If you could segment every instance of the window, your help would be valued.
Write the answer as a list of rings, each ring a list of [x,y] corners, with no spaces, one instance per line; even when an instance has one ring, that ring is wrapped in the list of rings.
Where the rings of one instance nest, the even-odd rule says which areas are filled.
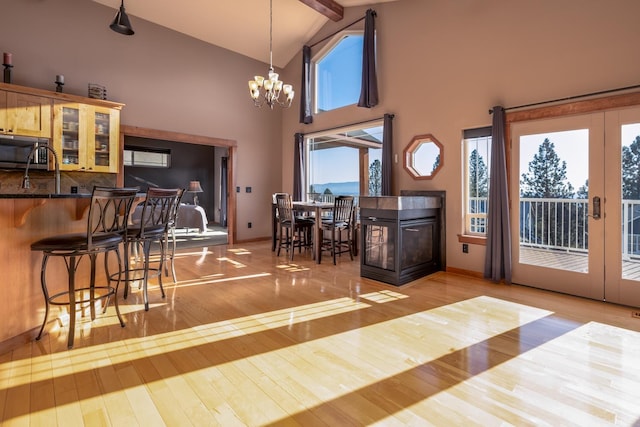
[[[314,58],[315,66],[314,70],[315,82],[315,113],[331,110],[357,103],[359,99],[361,87],[363,36],[362,31],[356,32],[343,32],[336,36],[333,41],[329,42],[321,52]]]
[[[170,168],[170,150],[144,148],[136,147],[125,147],[124,152],[124,166],[149,167],[166,168]]]
[[[333,201],[333,197],[337,195],[351,195],[357,197],[361,195],[380,195],[382,182],[382,149],[383,121],[369,123],[364,127],[343,128],[316,134],[308,135],[306,139],[307,163],[306,172],[307,192],[306,196],[307,200],[324,201]]]
[[[465,130],[464,135],[463,150],[465,162],[465,181],[464,196],[465,234],[482,236],[486,235],[488,202],[490,179],[491,127]]]

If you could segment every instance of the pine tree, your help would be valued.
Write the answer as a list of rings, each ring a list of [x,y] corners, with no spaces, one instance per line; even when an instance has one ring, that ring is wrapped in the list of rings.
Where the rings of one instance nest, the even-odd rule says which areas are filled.
[[[547,137],[539,147],[538,152],[529,164],[527,173],[523,174],[520,182],[521,190],[521,196],[528,198],[572,198],[574,194],[574,189],[567,179],[566,172],[566,161],[561,160],[556,153],[554,144]]]
[[[471,153],[469,159],[469,197],[488,197],[488,172],[487,167],[482,156],[478,152],[475,148]]]
[[[369,168],[369,196],[379,196],[381,193],[381,184],[382,178],[381,167],[381,163],[379,159],[375,159],[371,164]]]
[[[546,137],[538,148],[538,152],[529,164],[527,173],[523,174],[520,182],[521,192],[521,197],[536,199],[550,199],[557,198],[568,199],[574,197],[574,189],[568,181],[566,174],[566,161],[561,160],[555,151],[555,145]],[[546,246],[562,246],[566,244],[575,244],[574,239],[569,232],[576,217],[571,214],[572,207],[563,203],[547,203],[542,200],[526,201],[521,207],[526,206],[527,223],[524,227],[525,235],[529,236],[530,242]],[[572,224],[568,227],[562,227],[561,224]]]
[[[588,189],[589,187],[588,180],[589,179],[585,180],[585,184],[579,188],[576,194],[576,198],[579,199],[588,199]]]
[[[640,200],[640,136],[636,136],[635,140],[628,146],[622,146],[622,197],[626,200]]]

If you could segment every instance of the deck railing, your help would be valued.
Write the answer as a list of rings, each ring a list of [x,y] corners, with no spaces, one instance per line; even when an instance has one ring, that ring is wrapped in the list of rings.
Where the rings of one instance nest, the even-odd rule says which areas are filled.
[[[588,223],[587,219],[588,209],[588,199],[560,199],[520,198],[520,216],[519,220],[520,228],[520,245],[523,246],[579,252],[588,252]]]
[[[551,249],[570,252],[584,253],[588,251],[589,238],[588,227],[588,216],[589,203],[588,199],[526,198],[520,198],[519,235],[520,245],[525,247]],[[624,260],[640,260],[640,200],[622,200],[622,255]],[[477,231],[484,232],[486,225],[486,214],[488,210],[488,198],[469,198],[468,215]]]

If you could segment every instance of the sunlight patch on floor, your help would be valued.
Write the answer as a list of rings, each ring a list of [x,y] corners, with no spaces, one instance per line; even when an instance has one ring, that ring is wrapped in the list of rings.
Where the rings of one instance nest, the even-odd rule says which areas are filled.
[[[223,321],[182,330],[153,335],[148,337],[136,338],[66,351],[19,361],[0,364],[0,379],[10,371],[23,364],[37,364],[43,361],[72,359],[75,373],[95,368],[95,363],[104,362],[104,352],[108,351],[111,358],[117,358],[119,362],[128,361],[172,351],[183,350],[187,348],[282,327],[289,327],[298,323],[302,323],[369,307],[369,305],[357,302],[350,298],[346,297],[337,299],[238,318]],[[15,378],[14,386],[47,379],[51,372],[44,371],[45,378],[37,370],[22,378]],[[117,323],[115,311],[112,320]],[[139,309],[144,306],[135,305]]]
[[[173,376],[164,376],[162,380],[145,383],[145,387],[167,386],[174,383],[188,382],[191,375],[210,378],[209,387],[213,387],[225,401],[234,402],[233,396],[267,396],[253,399],[255,420],[243,420],[248,423],[265,424],[293,415],[303,407],[308,409],[353,393],[364,387],[380,383],[446,355],[463,349],[552,314],[550,311],[485,296],[481,296],[313,340],[268,351]],[[347,297],[232,319],[177,331],[139,338],[135,338],[0,364],[0,377],[12,374],[12,387],[50,379],[52,374],[51,366],[73,366],[73,375],[111,364],[119,364],[172,352],[183,352],[187,349],[284,327],[288,328],[344,313],[365,309],[372,306]],[[287,398],[274,405],[270,397],[273,393]],[[53,376],[69,375],[68,369],[53,369]],[[132,393],[134,388],[125,388],[124,393]],[[270,389],[263,389],[266,378]]]
[[[242,386],[252,389],[234,390],[228,392],[248,394],[255,393],[252,387],[260,388],[259,381],[250,385],[245,384],[266,375],[294,396],[304,396],[304,401],[295,403],[312,408],[396,376],[446,355],[468,347],[552,314],[550,311],[513,303],[490,297],[482,296],[356,329],[209,368],[230,375],[240,364],[247,377]],[[278,418],[266,418],[264,414],[259,420],[249,420],[265,424],[278,421]]]
[[[637,361],[640,350],[640,333],[596,322],[590,322],[545,343],[418,403],[402,410],[391,417],[396,420],[407,421],[424,417],[431,419],[465,417],[472,416],[475,423],[482,425],[500,425],[506,420],[515,425],[535,424],[542,425],[566,425],[568,419],[572,425],[636,425],[640,417],[640,366]],[[390,419],[384,419],[378,424],[385,425]]]
[[[382,290],[374,292],[360,295],[359,298],[378,303],[383,303],[395,301],[402,299],[409,298],[409,296],[394,291],[388,290]]]

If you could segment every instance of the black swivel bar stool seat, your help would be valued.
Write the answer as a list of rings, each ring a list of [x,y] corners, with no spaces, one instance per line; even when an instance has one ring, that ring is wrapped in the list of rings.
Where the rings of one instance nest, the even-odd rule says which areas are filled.
[[[141,281],[145,310],[149,310],[148,294],[147,289],[150,267],[150,255],[151,243],[160,241],[160,254],[158,270],[153,274],[158,280],[163,299],[165,295],[162,283],[162,270],[166,255],[166,247],[165,240],[171,221],[174,217],[176,206],[183,189],[152,188],[147,191],[139,223],[128,225],[124,238],[124,253],[125,265],[124,272],[125,280],[124,298],[127,298],[130,284],[135,281]],[[130,250],[132,245],[136,248],[141,245],[143,253],[143,264],[140,268],[132,265],[130,257]],[[142,273],[142,279],[135,273]]]
[[[89,303],[91,319],[95,320],[95,300],[105,298],[104,312],[111,296],[114,296],[114,305],[121,327],[126,326],[118,308],[117,292],[120,281],[120,274],[115,286],[111,286],[108,265],[108,253],[113,251],[117,254],[118,270],[122,271],[119,248],[126,230],[129,214],[138,189],[134,188],[117,188],[95,187],[93,191],[89,211],[86,232],[60,235],[45,238],[32,243],[31,250],[43,252],[41,271],[41,284],[45,300],[45,316],[36,340],[40,340],[48,319],[50,305],[69,305],[69,319],[68,348],[73,348],[77,304]],[[68,290],[53,295],[49,295],[46,279],[46,268],[50,257],[63,257],[68,273]],[[88,256],[91,266],[89,287],[77,288],[76,283],[76,271],[83,256]],[[103,286],[96,286],[96,260],[99,253],[105,253],[104,265],[108,283]]]

